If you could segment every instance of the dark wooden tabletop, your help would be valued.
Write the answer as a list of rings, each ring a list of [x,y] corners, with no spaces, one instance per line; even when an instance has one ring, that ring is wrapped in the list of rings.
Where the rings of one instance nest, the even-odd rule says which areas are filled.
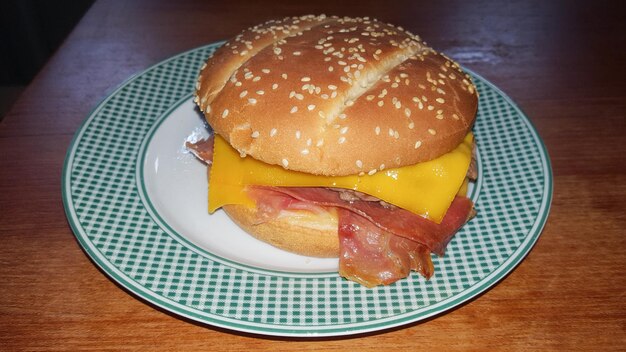
[[[281,350],[378,350],[385,348],[463,350],[624,350],[626,339],[626,7],[605,1],[274,1],[101,1],[96,2],[30,85],[0,125],[0,350]],[[196,323],[165,312],[127,292],[96,267],[77,242],[67,222],[61,199],[62,164],[74,133],[97,103],[128,77],[174,54],[236,35],[240,30],[272,18],[308,13],[373,17],[402,26],[503,89],[529,116],[547,146],[554,172],[554,195],[550,217],[538,242],[523,262],[495,287],[457,308],[434,318],[386,331],[343,338],[305,339],[261,337]]]

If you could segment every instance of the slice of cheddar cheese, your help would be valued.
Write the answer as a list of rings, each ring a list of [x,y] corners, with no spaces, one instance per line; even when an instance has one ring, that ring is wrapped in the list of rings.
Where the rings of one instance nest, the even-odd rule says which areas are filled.
[[[254,202],[245,194],[245,187],[249,185],[307,187],[330,187],[356,190],[376,197],[384,201],[423,216],[435,222],[440,223],[453,199],[462,190],[471,159],[473,136],[470,132],[458,147],[437,159],[408,166],[380,171],[372,175],[354,175],[333,177],[309,174],[285,169],[280,166],[267,164],[248,156],[243,158],[219,135],[215,136],[213,161],[209,179],[209,212],[213,212],[224,205],[231,204],[254,206]]]

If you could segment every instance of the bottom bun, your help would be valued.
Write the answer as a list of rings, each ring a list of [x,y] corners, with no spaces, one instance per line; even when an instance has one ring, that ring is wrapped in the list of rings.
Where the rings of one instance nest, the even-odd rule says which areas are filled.
[[[280,249],[302,255],[314,257],[339,257],[338,223],[336,213],[315,214],[304,211],[281,211],[277,218],[258,223],[259,217],[255,208],[238,205],[226,205],[222,207],[230,218],[249,234],[258,239]]]

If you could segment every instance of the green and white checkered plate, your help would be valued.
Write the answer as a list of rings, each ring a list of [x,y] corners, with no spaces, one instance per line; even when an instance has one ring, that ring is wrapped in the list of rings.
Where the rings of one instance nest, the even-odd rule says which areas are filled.
[[[201,322],[234,330],[269,335],[292,336],[319,336],[346,335],[385,329],[421,320],[446,311],[471,299],[495,284],[521,262],[537,240],[548,216],[552,193],[552,173],[545,147],[528,119],[504,93],[478,75],[472,74],[480,94],[479,111],[474,130],[478,143],[479,178],[470,193],[479,213],[451,240],[444,257],[433,257],[435,275],[428,281],[416,274],[389,286],[368,289],[339,277],[335,271],[337,261],[319,260],[286,254],[246,236],[219,212],[210,216],[206,214],[206,179],[204,168],[181,148],[187,135],[202,134],[202,122],[191,101],[196,76],[206,57],[218,47],[218,43],[191,50],[164,61],[129,79],[99,104],[77,132],[67,154],[63,172],[63,200],[70,225],[87,255],[113,279],[138,296],[173,313]]]

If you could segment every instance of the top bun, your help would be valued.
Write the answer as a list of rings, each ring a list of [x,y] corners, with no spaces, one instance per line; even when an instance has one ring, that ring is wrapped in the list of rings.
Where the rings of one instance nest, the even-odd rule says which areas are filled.
[[[287,169],[330,176],[372,173],[383,169],[409,165],[435,158],[455,148],[472,127],[477,109],[477,94],[469,76],[453,61],[430,48],[418,37],[398,27],[367,18],[326,17],[322,15],[286,18],[272,21],[247,29],[220,47],[202,68],[197,83],[195,100],[215,132],[223,137],[243,155],[249,155],[266,163],[280,165]]]

